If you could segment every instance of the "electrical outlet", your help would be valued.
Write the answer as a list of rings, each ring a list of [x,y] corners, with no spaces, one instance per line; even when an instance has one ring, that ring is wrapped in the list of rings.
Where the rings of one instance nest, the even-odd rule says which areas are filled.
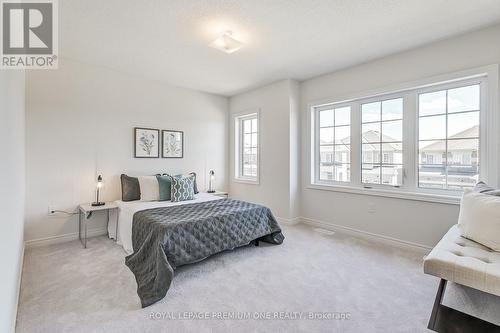
[[[48,214],[49,216],[53,216],[56,215],[55,208],[51,206],[49,206],[48,209]]]

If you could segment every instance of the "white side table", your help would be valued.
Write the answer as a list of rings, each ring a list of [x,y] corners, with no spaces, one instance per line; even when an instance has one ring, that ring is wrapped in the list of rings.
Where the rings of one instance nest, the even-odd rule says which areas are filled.
[[[226,198],[230,197],[229,196],[229,193],[224,191],[216,191],[213,193],[208,193],[210,194],[221,197]]]
[[[79,238],[84,248],[87,248],[87,228],[88,220],[94,212],[101,211],[107,211],[107,222],[109,225],[110,215],[110,211],[119,208],[114,202],[106,202],[105,205],[99,206],[93,206],[90,204],[83,204],[79,205],[78,209],[79,219]],[[82,232],[81,227],[83,222],[84,229],[83,236],[82,240]],[[116,229],[118,229],[118,223],[116,223]],[[117,232],[115,235],[115,242],[117,237]],[[84,218],[82,220],[82,214]]]

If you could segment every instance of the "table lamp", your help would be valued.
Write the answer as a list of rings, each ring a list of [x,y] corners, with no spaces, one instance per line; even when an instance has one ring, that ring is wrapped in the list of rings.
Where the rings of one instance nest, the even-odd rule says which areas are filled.
[[[215,179],[215,174],[213,170],[210,170],[209,175],[209,187],[207,193],[215,193],[215,191],[213,187],[213,183]]]
[[[103,180],[101,175],[99,175],[97,179],[97,181],[96,188],[97,186],[96,193],[96,201],[91,204],[93,206],[101,206],[105,205],[105,203],[99,201],[100,189],[102,188],[103,184]]]

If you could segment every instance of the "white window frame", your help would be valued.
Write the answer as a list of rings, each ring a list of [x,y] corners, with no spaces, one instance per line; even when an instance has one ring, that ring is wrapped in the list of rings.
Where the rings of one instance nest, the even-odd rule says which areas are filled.
[[[315,173],[314,171],[315,178],[314,182],[317,184],[336,184],[340,185],[344,184],[349,184],[352,180],[352,137],[353,139],[352,128],[353,110],[351,106],[350,115],[351,113],[351,120],[350,124],[351,130],[351,139],[350,143],[351,149],[351,167],[350,182],[333,180],[331,181],[326,180],[322,180],[319,178],[320,170],[320,145],[315,143],[314,147],[314,161],[315,159],[314,167]],[[319,112],[333,108],[337,109],[349,106],[350,108],[350,104],[346,104],[336,103],[338,104],[323,105],[314,107],[314,131],[315,135],[314,142],[319,142],[320,129],[319,118]],[[335,122],[332,126],[335,127]],[[333,158],[335,161],[335,154]]]
[[[486,108],[486,100],[487,80],[485,76],[469,79],[448,83],[423,88],[416,90],[416,95],[432,92],[446,90],[478,84],[480,85],[480,99],[479,142],[479,150],[480,154],[479,163],[479,170],[480,180],[484,180],[488,181],[488,168],[482,165],[486,163],[486,155],[482,152],[486,147],[485,142],[488,138],[482,133],[486,130],[484,125],[487,120]],[[459,198],[462,195],[463,191],[456,191],[444,189],[432,189],[420,188],[418,185],[419,179],[418,166],[419,162],[417,159],[414,166],[415,168],[416,183],[415,185],[419,191],[426,193],[448,194]],[[416,154],[415,158],[418,159],[419,129],[418,101],[417,100],[416,119],[416,136],[415,143]],[[447,137],[445,141],[449,141]],[[448,116],[446,120],[448,123]]]
[[[260,176],[260,169],[261,153],[260,155],[261,138],[260,110],[258,109],[240,113],[233,115],[234,133],[234,181],[249,184],[259,184]],[[256,176],[247,176],[243,175],[243,135],[243,121],[250,119],[256,119],[258,128],[257,133],[257,165]]]
[[[306,147],[310,162],[307,166],[310,175],[307,188],[312,189],[353,193],[442,203],[459,204],[462,191],[418,188],[418,94],[424,92],[445,89],[477,83],[481,83],[480,142],[480,178],[493,186],[498,186],[498,169],[500,153],[500,147],[495,147],[498,140],[499,121],[498,110],[498,64],[488,66],[447,74],[376,90],[333,99],[326,99],[308,104],[307,115],[307,136],[309,143]],[[361,183],[361,104],[373,101],[403,97],[403,161],[404,169],[403,184],[398,187],[387,185]],[[331,105],[337,107],[351,105],[351,182],[318,181],[316,168],[318,164],[317,139],[318,132],[316,128],[317,117],[316,112],[317,107],[324,107]]]
[[[403,154],[403,168],[405,164],[405,152],[407,151],[408,147],[405,146],[405,131],[408,126],[406,123],[408,118],[404,111],[406,106],[407,99],[405,94],[401,93],[388,93],[378,96],[358,99],[354,101],[352,101],[359,105],[356,106],[358,114],[357,117],[358,122],[354,125],[358,128],[358,147],[356,147],[356,153],[360,155],[358,163],[360,171],[358,179],[360,186],[367,189],[374,188],[386,189],[389,188],[405,188],[405,177],[403,177],[403,183],[398,186],[394,186],[383,184],[367,183],[363,183],[361,179],[362,175],[362,144],[361,140],[362,130],[362,121],[361,108],[363,104],[367,104],[377,102],[382,102],[388,100],[399,99],[400,97],[403,101],[403,113],[402,117],[403,129],[402,148]],[[372,163],[381,165],[382,154],[382,150],[381,152],[380,159],[378,163]],[[383,122],[381,118],[380,122]]]

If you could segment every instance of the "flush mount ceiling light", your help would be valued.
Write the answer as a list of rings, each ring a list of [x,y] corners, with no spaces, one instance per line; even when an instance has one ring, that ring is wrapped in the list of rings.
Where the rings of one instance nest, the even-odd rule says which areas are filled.
[[[218,38],[210,44],[210,46],[224,52],[229,54],[234,52],[240,49],[243,45],[243,43],[239,41],[232,37],[232,32],[230,31],[226,31]]]

